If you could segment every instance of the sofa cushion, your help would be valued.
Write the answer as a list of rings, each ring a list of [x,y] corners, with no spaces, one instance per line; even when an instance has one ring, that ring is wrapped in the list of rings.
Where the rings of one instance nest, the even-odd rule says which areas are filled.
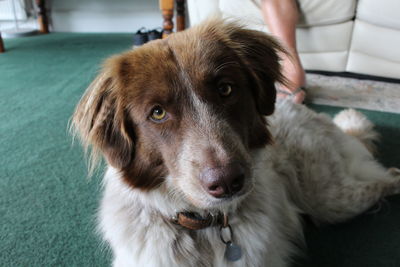
[[[353,21],[348,21],[343,23],[321,26],[301,28],[298,28],[296,32],[297,44],[297,48],[304,68],[308,70],[319,70],[340,72],[345,70],[347,62],[349,46],[353,27]]]
[[[399,51],[400,43],[400,29],[397,30],[392,28],[384,27],[372,24],[358,19],[355,21],[350,50],[347,71],[353,72],[400,79],[400,55]]]
[[[218,0],[187,0],[187,5],[190,23],[191,27],[192,26],[199,23],[208,17],[214,15],[220,16],[220,13],[219,4]]]
[[[301,8],[305,12],[304,19],[311,23],[321,24],[312,28],[308,23],[306,27],[298,27],[296,32],[298,49],[304,68],[310,70],[341,71],[345,71],[347,62],[353,25],[353,21],[349,19],[354,16],[355,0],[300,0]],[[250,28],[269,32],[262,18],[260,7],[261,0],[187,0],[190,15],[191,25],[197,24],[211,15],[216,14],[220,16],[237,18]],[[328,25],[328,21],[342,22]]]
[[[296,32],[297,48],[300,53],[303,52],[313,53],[314,52],[329,52],[348,51],[352,33],[353,27],[353,21],[347,21],[347,22],[323,26],[314,27],[308,28],[298,28]]]
[[[379,26],[384,27],[400,30],[400,0],[379,0],[381,1],[373,0],[359,0],[357,8],[357,19]]]
[[[352,19],[355,15],[356,0],[298,0],[301,13],[301,17],[298,25],[303,27],[325,25],[344,22]],[[252,23],[256,22],[259,23],[263,21],[260,9],[261,0],[219,0],[219,9],[224,16],[228,16],[239,17]]]

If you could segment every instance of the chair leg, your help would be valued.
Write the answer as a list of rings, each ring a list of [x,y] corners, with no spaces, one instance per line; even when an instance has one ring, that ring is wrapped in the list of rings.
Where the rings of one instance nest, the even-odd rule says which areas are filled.
[[[174,4],[174,0],[159,0],[159,5],[162,12],[163,20],[163,35],[162,37],[164,38],[171,34],[174,26],[173,21]]]
[[[177,12],[177,16],[176,21],[177,31],[182,31],[184,30],[186,25],[185,20],[185,0],[176,0],[177,7],[176,8]]]
[[[38,6],[39,12],[38,10],[38,15],[39,31],[42,33],[49,33],[48,16],[47,18],[46,7],[46,1],[44,0],[36,0],[36,5]]]
[[[6,52],[5,51],[4,44],[1,36],[1,32],[0,35],[0,53]]]

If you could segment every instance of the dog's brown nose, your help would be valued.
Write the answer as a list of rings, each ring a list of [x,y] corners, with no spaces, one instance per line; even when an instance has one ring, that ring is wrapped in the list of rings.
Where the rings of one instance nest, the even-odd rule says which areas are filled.
[[[210,168],[206,169],[200,174],[200,178],[202,185],[207,192],[211,195],[217,198],[229,197],[240,191],[243,187],[244,181],[245,176],[243,167],[239,164],[230,164],[222,167]]]

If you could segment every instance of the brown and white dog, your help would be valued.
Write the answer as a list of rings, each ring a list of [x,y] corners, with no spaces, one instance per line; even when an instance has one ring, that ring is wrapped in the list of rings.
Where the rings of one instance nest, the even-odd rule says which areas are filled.
[[[299,214],[308,214],[314,221],[331,223],[340,222],[362,213],[383,197],[400,191],[400,179],[377,163],[361,141],[369,142],[374,137],[371,124],[361,114],[351,110],[340,114],[333,123],[327,116],[317,114],[303,106],[284,101],[275,104],[275,82],[283,82],[277,53],[282,51],[276,41],[264,33],[245,29],[232,22],[213,20],[114,57],[106,62],[101,73],[90,86],[78,105],[72,120],[72,128],[80,137],[85,148],[91,147],[94,160],[102,153],[109,165],[104,178],[105,191],[101,203],[99,221],[101,233],[112,248],[114,256],[114,266],[286,266],[295,247],[292,243],[303,239]]]

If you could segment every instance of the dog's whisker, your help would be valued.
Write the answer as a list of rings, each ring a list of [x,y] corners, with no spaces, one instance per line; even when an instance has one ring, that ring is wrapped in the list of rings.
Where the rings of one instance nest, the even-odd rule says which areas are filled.
[[[219,65],[215,68],[215,72],[217,73],[224,69],[224,68],[233,67],[231,66],[238,67],[241,65],[236,61],[227,61],[229,62],[225,62]]]

